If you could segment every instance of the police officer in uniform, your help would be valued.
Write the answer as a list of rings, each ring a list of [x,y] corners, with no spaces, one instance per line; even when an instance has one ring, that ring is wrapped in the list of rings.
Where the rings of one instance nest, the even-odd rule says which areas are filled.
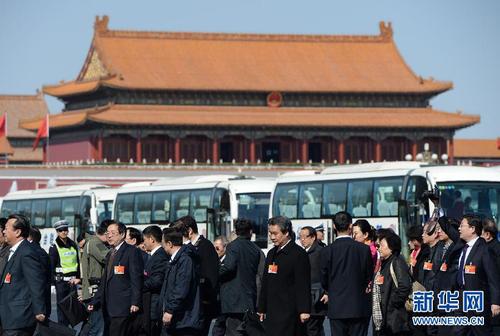
[[[54,243],[49,249],[49,253],[56,292],[56,300],[59,302],[73,291],[76,291],[76,286],[80,281],[80,268],[79,263],[78,248],[75,242],[68,237],[69,224],[65,219],[55,222],[54,227],[57,232],[57,237]],[[58,322],[65,325],[69,325],[69,321],[68,321],[59,307],[57,309]]]

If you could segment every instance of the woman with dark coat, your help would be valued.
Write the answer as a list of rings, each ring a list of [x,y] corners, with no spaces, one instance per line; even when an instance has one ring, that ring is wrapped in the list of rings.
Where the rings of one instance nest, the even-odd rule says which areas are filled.
[[[382,262],[381,268],[375,277],[373,291],[373,319],[375,334],[380,336],[407,335],[409,332],[408,315],[405,307],[405,303],[411,291],[411,279],[404,257],[400,255],[401,247],[401,240],[395,233],[390,230],[384,230],[379,234],[378,241],[378,248]]]

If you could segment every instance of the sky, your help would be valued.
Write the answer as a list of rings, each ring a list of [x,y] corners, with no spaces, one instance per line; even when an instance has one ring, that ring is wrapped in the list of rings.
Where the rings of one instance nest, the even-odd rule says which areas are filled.
[[[57,83],[62,80],[74,80],[82,67],[91,43],[95,15],[109,15],[111,29],[162,31],[253,33],[378,35],[380,21],[392,21],[395,42],[404,59],[417,75],[454,82],[454,88],[433,99],[430,104],[438,110],[481,115],[481,124],[458,131],[456,138],[495,138],[500,136],[500,115],[497,107],[500,87],[500,0],[421,0],[417,1],[399,0],[227,0],[133,0],[0,0],[0,94],[33,94],[44,85]],[[63,106],[55,98],[45,96],[51,113],[58,113]]]

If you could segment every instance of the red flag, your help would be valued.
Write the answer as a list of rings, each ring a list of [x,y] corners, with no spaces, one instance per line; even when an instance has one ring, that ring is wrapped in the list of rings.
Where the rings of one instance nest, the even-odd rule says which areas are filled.
[[[0,138],[4,136],[6,136],[6,114],[4,114],[0,119]]]
[[[49,116],[47,114],[46,116],[42,122],[41,121],[41,125],[38,130],[35,140],[33,144],[33,152],[38,146],[39,142],[41,138],[47,138],[49,134],[49,124],[48,120]]]

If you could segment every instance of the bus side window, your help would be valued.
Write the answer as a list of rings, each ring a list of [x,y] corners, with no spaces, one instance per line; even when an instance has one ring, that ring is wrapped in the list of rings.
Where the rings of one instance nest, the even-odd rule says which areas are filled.
[[[152,193],[140,193],[135,196],[134,205],[134,210],[135,218],[134,223],[141,224],[147,224],[151,223],[152,203]]]
[[[79,197],[72,197],[70,198],[64,198],[62,201],[62,218],[69,222],[71,226],[72,224],[73,226],[74,222],[75,213],[77,213],[78,205],[79,201]]]
[[[31,200],[28,200],[24,201],[17,201],[17,208],[16,213],[19,214],[26,216],[28,218],[32,217],[31,216]]]
[[[368,217],[372,215],[371,209],[372,203],[372,190],[373,184],[371,180],[367,181],[357,181],[349,182],[348,189],[348,212],[351,213],[353,217]]]
[[[8,218],[6,217],[10,216],[8,215],[15,214],[17,207],[17,202],[15,201],[4,201],[2,205],[2,217]]]
[[[134,194],[123,194],[117,196],[116,202],[117,204],[116,209],[116,213],[115,217],[121,222],[124,224],[132,224],[133,220],[134,200]]]
[[[345,211],[346,207],[347,182],[335,182],[331,183],[325,183],[323,191],[323,216],[330,216],[334,215],[338,212]]]
[[[207,210],[210,206],[211,194],[211,190],[191,191],[190,211],[189,212],[197,222],[206,222]]]
[[[33,200],[32,205],[32,213],[31,222],[34,226],[39,227],[45,227],[46,219],[46,206],[47,200]]]
[[[273,216],[285,216],[291,219],[297,218],[298,200],[298,185],[291,185],[287,184],[285,185],[279,185],[276,189],[273,202]]]
[[[62,211],[61,206],[61,199],[48,199],[47,204],[47,212],[46,227],[53,227],[53,226],[57,221],[61,220]]]
[[[301,212],[300,218],[320,218],[322,198],[322,184],[317,183],[315,184],[307,184],[301,185],[300,189],[299,204],[299,208]]]
[[[153,214],[152,223],[165,223],[169,220],[170,216],[170,192],[157,192],[153,194]]]
[[[172,222],[180,218],[189,214],[189,204],[190,196],[188,191],[176,191],[172,192],[172,203],[171,220]]]
[[[385,179],[375,180],[374,185],[374,215],[381,217],[393,217],[397,216],[398,212],[398,200],[400,196],[400,192],[402,187],[402,178],[393,178],[389,179]]]

